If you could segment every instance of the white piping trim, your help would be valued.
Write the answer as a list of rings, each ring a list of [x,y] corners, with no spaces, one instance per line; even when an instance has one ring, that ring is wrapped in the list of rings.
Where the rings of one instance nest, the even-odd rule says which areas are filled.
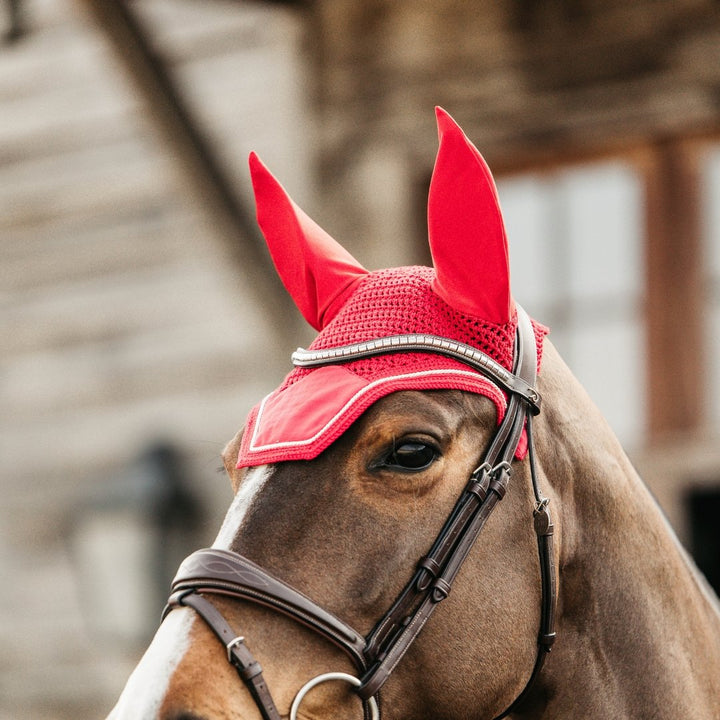
[[[443,369],[436,369],[381,378],[370,383],[354,394],[329,421],[314,435],[310,438],[302,440],[285,441],[263,445],[256,445],[257,435],[259,431],[263,411],[267,402],[273,393],[269,394],[261,401],[255,421],[253,431],[249,445],[249,452],[260,452],[283,448],[306,446],[312,444],[325,434],[361,397],[378,386],[393,381],[451,374],[468,378],[488,385],[498,391],[499,395],[503,397],[502,390],[487,378],[475,372],[461,370]]]

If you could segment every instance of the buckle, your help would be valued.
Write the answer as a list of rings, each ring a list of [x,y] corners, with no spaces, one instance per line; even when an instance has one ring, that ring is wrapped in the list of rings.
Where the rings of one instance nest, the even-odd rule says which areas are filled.
[[[245,642],[245,636],[238,636],[226,644],[227,658],[228,662],[232,664],[232,652],[235,647]]]

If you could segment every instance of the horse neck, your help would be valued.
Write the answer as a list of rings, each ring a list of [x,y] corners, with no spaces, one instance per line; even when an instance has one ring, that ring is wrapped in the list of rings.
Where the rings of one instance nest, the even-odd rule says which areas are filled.
[[[689,716],[720,717],[720,610],[715,599],[686,556],[665,519],[602,418],[556,355],[552,360],[547,384],[544,426],[538,444],[543,470],[556,496],[555,511],[558,521],[560,580],[558,641],[546,668],[545,700],[547,717],[675,718]]]

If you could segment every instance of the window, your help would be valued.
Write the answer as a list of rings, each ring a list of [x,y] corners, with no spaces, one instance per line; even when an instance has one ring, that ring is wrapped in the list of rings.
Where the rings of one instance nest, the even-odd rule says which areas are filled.
[[[720,145],[710,146],[702,161],[702,209],[703,263],[705,275],[705,294],[704,298],[705,316],[706,355],[708,362],[708,388],[706,415],[712,427],[717,427],[720,420]]]
[[[551,339],[626,446],[638,447],[645,438],[645,341],[642,308],[644,293],[644,273],[643,252],[644,216],[642,179],[629,162],[618,160],[555,170],[547,173],[531,173],[498,179],[498,188],[510,244],[513,291],[517,300],[535,317],[551,327]]]

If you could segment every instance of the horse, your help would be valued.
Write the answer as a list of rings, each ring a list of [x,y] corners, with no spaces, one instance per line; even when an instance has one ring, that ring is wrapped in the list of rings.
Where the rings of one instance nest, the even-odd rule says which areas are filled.
[[[222,455],[235,495],[213,546],[189,556],[177,572],[163,622],[109,716],[109,720],[218,720],[375,718],[421,720],[700,718],[720,718],[720,604],[685,552],[607,424],[547,338],[547,329],[527,316],[510,293],[507,241],[493,178],[483,158],[453,119],[438,107],[439,146],[428,199],[428,230],[433,266],[368,271],[300,209],[255,155],[249,158],[259,221],[280,276],[304,317],[320,332],[312,345],[293,354],[294,368],[280,387],[261,401]]]

